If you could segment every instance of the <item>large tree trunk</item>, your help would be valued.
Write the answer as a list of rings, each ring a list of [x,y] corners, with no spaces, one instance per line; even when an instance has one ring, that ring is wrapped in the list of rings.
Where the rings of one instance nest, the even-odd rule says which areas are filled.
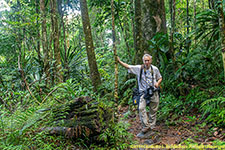
[[[80,0],[81,12],[83,27],[85,38],[86,49],[88,58],[88,62],[90,70],[90,77],[92,81],[92,83],[94,87],[94,91],[96,91],[98,86],[99,86],[101,82],[100,75],[98,71],[98,69],[95,54],[93,43],[91,29],[89,17],[88,12],[87,4],[86,0]]]
[[[225,22],[223,8],[223,4],[221,0],[220,3],[219,10],[220,14],[219,18],[220,22],[219,20],[221,32],[220,34],[221,36],[221,50],[223,63],[224,69],[224,80],[225,78]]]
[[[165,10],[164,0],[143,0],[142,6],[143,14],[143,25],[142,23],[143,31],[143,50],[145,51],[149,51],[149,46],[148,41],[152,39],[157,32],[167,33],[166,23],[166,19]],[[158,62],[159,58],[157,58],[157,53],[152,51],[150,52],[153,57],[153,63],[154,63]]]
[[[174,35],[173,37],[175,30],[175,13],[176,15],[175,11],[176,13],[175,9],[176,11],[176,5],[175,7],[176,3],[175,0],[170,0],[170,8],[171,22],[170,37],[170,48],[169,53],[167,57],[168,59],[172,59],[174,63],[175,59],[174,54],[174,43],[173,45],[174,41]]]
[[[45,0],[40,0],[40,6],[41,18],[41,22],[42,26],[41,24],[42,32],[41,31],[42,35],[41,36],[42,48],[44,56],[44,71],[47,78],[51,77],[50,76],[49,71],[50,66],[49,65],[49,55],[48,48],[47,33],[46,17],[46,15]],[[49,79],[46,80],[47,84],[48,84]]]
[[[114,57],[115,63],[115,80],[114,85],[115,85],[114,89],[115,89],[114,93],[115,105],[114,110],[117,111],[118,101],[118,65],[117,58],[116,43],[116,39],[115,28],[115,24],[114,19],[115,21],[114,14],[114,3],[113,5],[114,0],[111,0],[111,6],[112,22],[112,30],[113,46]]]
[[[62,67],[60,51],[59,36],[60,38],[59,22],[58,20],[59,16],[57,1],[58,0],[52,0],[50,1],[51,3],[51,13],[52,25],[52,29],[53,35],[52,33],[53,39],[54,53],[54,57],[56,61],[55,65],[56,79],[55,77],[56,82],[62,82],[63,80],[63,76]]]
[[[135,57],[136,62],[134,63],[138,64],[142,64],[143,63],[142,58],[142,57],[144,53],[144,49],[142,47],[143,39],[142,41],[143,36],[142,31],[142,13],[141,0],[135,0],[135,27],[134,32],[135,30],[134,35],[134,45],[136,54]]]

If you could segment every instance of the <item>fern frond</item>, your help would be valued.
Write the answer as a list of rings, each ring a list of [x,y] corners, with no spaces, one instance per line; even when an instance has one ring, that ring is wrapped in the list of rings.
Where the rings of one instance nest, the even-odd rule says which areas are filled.
[[[126,86],[136,82],[136,78],[132,78],[128,80],[122,85],[125,86]]]
[[[216,125],[221,125],[223,126],[225,122],[225,109],[224,111],[225,103],[225,97],[217,97],[219,98],[215,98],[209,99],[205,101],[201,104],[201,109],[203,112],[203,116],[206,116],[204,115],[209,114],[206,119],[206,120],[210,122],[214,122],[218,124]]]

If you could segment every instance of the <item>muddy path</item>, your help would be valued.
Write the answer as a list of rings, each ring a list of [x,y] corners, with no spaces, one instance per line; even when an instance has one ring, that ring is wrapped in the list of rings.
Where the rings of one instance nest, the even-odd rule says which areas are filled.
[[[212,125],[208,125],[203,121],[200,119],[198,119],[202,116],[200,114],[196,114],[191,116],[182,116],[178,118],[175,119],[169,123],[164,120],[165,121],[159,120],[158,119],[157,124],[156,129],[149,134],[148,138],[143,139],[137,138],[137,134],[141,131],[141,123],[139,118],[138,113],[136,110],[130,111],[128,107],[129,106],[121,108],[120,109],[121,118],[122,117],[126,118],[124,120],[130,124],[128,131],[129,132],[134,135],[134,140],[136,141],[137,145],[157,145],[161,146],[172,145],[178,145],[180,144],[185,145],[192,144],[215,145],[216,141],[222,142],[220,141],[225,142],[225,129],[223,128],[213,127]]]

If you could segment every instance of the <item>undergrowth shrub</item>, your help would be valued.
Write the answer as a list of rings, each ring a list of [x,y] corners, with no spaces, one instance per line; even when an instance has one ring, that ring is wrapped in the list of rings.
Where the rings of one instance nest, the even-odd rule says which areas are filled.
[[[102,134],[98,137],[100,141],[103,141],[104,147],[104,149],[128,149],[131,144],[133,144],[132,141],[132,134],[127,131],[129,124],[121,121],[121,122],[111,124]],[[99,148],[103,146],[103,145],[98,146],[94,145],[91,146],[94,148]]]
[[[0,128],[1,126],[0,134],[1,138],[0,143],[0,149],[54,149],[62,146],[62,144],[58,145],[58,143],[56,146],[54,141],[63,141],[58,139],[62,138],[59,136],[50,136],[46,134],[44,130],[42,132],[42,128],[52,124],[51,121],[53,119],[49,119],[51,115],[51,111],[42,111],[50,107],[55,103],[53,101],[49,101],[45,103],[40,105],[36,104],[28,106],[26,109],[21,106],[17,107],[16,112],[12,113],[3,108],[1,110],[1,120]]]
[[[218,126],[225,127],[225,97],[218,97],[216,98],[212,98],[205,101],[201,104],[201,109],[203,113],[203,116],[206,117],[206,121],[211,122]]]
[[[209,123],[213,123],[216,126],[224,127],[225,121],[225,99],[224,94],[225,96],[224,87],[222,86],[215,86],[207,89],[193,88],[187,96],[183,96],[177,97],[173,95],[163,93],[163,95],[161,95],[159,109],[158,114],[159,120],[163,120],[167,122],[169,121],[170,124],[173,123],[176,118],[182,115],[188,114],[191,113],[203,113],[202,118],[200,119],[202,119]]]
[[[10,103],[14,107],[13,111],[7,108],[4,104],[0,105],[1,110],[0,115],[0,149],[44,149],[48,150],[53,149],[76,149],[77,147],[87,149],[90,147],[90,140],[83,138],[77,138],[76,141],[69,139],[64,136],[49,135],[43,128],[50,127],[54,127],[56,124],[56,120],[62,119],[66,117],[67,113],[65,113],[68,108],[63,106],[76,98],[82,96],[88,96],[94,99],[96,99],[96,103],[103,103],[108,106],[113,106],[114,102],[110,99],[106,99],[105,97],[101,98],[101,96],[96,94],[92,92],[92,87],[86,88],[84,87],[76,81],[70,79],[65,82],[57,85],[49,89],[48,93],[41,95],[43,96],[41,100],[32,99],[28,92],[22,92],[21,96],[26,97],[26,101],[21,102],[21,98],[20,100],[15,99],[15,103]],[[130,143],[131,135],[127,131],[127,124],[120,123],[116,124],[109,124],[105,131],[102,135],[97,138],[107,144],[105,145],[101,145],[102,148],[111,147],[119,149],[125,149],[129,146],[128,143]],[[98,145],[92,143],[92,147],[98,149]],[[2,98],[7,101],[7,96]],[[62,121],[60,125],[63,126],[63,122]],[[19,93],[15,93],[13,94],[19,95]],[[15,98],[20,98],[20,96]]]
[[[178,99],[174,96],[170,94],[166,95],[161,95],[160,100],[160,102],[158,114],[159,120],[166,120],[172,116],[173,114],[182,115],[184,112],[183,106],[183,102],[182,101]]]
[[[191,89],[187,96],[181,96],[178,98],[184,101],[184,105],[186,112],[192,112],[192,110],[196,109],[198,110],[200,106],[201,103],[205,100],[209,98],[210,96],[208,92],[204,90],[205,91],[202,91],[198,88],[195,88]]]
[[[162,69],[161,73],[163,77],[163,81],[162,84],[164,88],[167,92],[172,93],[177,96],[185,96],[189,93],[192,88],[193,87],[197,86],[202,88],[207,89],[210,87],[212,87],[224,84],[223,63],[221,58],[221,54],[218,48],[216,50],[214,46],[207,48],[204,46],[197,48],[189,53],[186,57],[185,52],[181,52],[177,53],[175,62],[170,61],[166,66],[166,67]]]

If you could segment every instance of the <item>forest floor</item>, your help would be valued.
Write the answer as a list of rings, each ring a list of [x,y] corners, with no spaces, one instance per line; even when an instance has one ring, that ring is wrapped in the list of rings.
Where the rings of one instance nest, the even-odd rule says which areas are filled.
[[[156,129],[153,131],[151,131],[148,137],[144,139],[141,139],[136,136],[141,130],[141,124],[137,110],[134,110],[130,113],[128,113],[129,108],[126,106],[119,109],[122,118],[123,116],[125,119],[124,121],[130,124],[128,131],[129,132],[134,136],[133,140],[135,140],[138,146],[139,145],[145,145],[158,146],[165,147],[169,145],[180,145],[178,144],[185,145],[196,144],[200,145],[202,144],[206,146],[210,145],[217,144],[216,141],[221,141],[225,142],[225,129],[223,128],[212,127],[211,125],[208,125],[198,118],[202,118],[200,114],[195,114],[191,116],[184,116],[178,117],[171,121],[171,118],[168,118],[169,121],[167,123],[162,121],[157,121]]]

